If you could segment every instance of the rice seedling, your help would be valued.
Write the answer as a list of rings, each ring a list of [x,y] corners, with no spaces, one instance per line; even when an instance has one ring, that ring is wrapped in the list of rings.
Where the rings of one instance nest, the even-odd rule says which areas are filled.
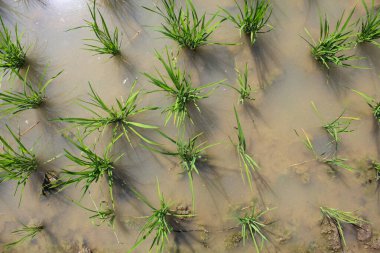
[[[371,97],[364,93],[356,90],[352,90],[359,95],[365,100],[372,110],[373,115],[375,119],[379,122],[380,122],[380,102],[378,102],[372,97]]]
[[[236,0],[235,3],[240,12],[235,16],[225,9],[222,8],[222,11],[226,14],[225,18],[231,21],[240,31],[240,36],[243,32],[250,37],[251,45],[255,43],[258,33],[266,33],[272,30],[273,28],[268,22],[269,19],[272,13],[272,8],[269,0],[244,0],[244,5],[242,6],[239,5]]]
[[[22,91],[6,91],[0,92],[0,113],[4,115],[12,114],[16,114],[23,111],[31,109],[35,109],[41,107],[46,100],[46,90],[51,83],[62,73],[62,71],[46,81],[43,80],[46,74],[45,72],[41,77],[39,82],[35,85],[28,80],[29,66],[26,72],[25,77],[22,77],[19,73],[15,73],[20,79],[22,81],[23,89]]]
[[[166,113],[165,126],[173,115],[174,125],[179,126],[183,124],[187,117],[191,120],[188,108],[190,104],[194,105],[199,112],[200,110],[197,104],[197,101],[207,98],[215,88],[214,88],[207,92],[204,92],[205,89],[210,88],[223,82],[224,80],[203,85],[197,87],[193,87],[191,80],[185,71],[180,70],[177,66],[177,59],[172,55],[170,55],[166,47],[166,61],[161,54],[156,51],[156,56],[162,64],[167,72],[169,81],[162,74],[157,71],[159,77],[155,77],[147,73],[144,73],[151,83],[160,89],[152,92],[166,92],[171,96],[175,98],[175,102],[164,110],[163,113]]]
[[[239,162],[241,170],[241,174],[243,181],[244,182],[245,182],[244,175],[245,173],[245,177],[252,191],[253,187],[252,186],[252,175],[259,167],[257,163],[253,158],[247,151],[247,148],[246,141],[242,127],[239,118],[238,114],[235,107],[234,108],[235,116],[237,124],[237,131],[238,143],[233,145],[237,146],[236,147],[238,156],[239,156]]]
[[[132,247],[128,252],[132,252],[151,235],[155,232],[150,248],[149,252],[151,252],[154,246],[156,248],[156,252],[165,252],[166,247],[169,241],[169,236],[173,230],[173,227],[171,223],[171,219],[177,219],[193,217],[195,215],[187,214],[179,214],[169,208],[171,204],[166,201],[160,189],[159,183],[157,179],[157,191],[160,202],[160,208],[155,208],[141,193],[135,192],[137,197],[142,201],[152,210],[152,214],[150,216],[146,217],[147,221],[146,222],[140,231],[139,235],[135,243]]]
[[[16,194],[20,186],[21,187],[20,202],[21,202],[23,191],[26,184],[31,174],[37,170],[38,166],[37,158],[33,152],[25,147],[18,136],[6,125],[6,127],[16,143],[17,147],[13,148],[9,142],[2,136],[0,136],[0,141],[2,145],[2,150],[0,153],[0,183],[9,181],[13,181],[17,182],[15,193]]]
[[[302,142],[303,142],[304,146],[314,155],[314,160],[316,161],[327,165],[331,168],[333,172],[336,172],[336,168],[341,168],[349,171],[353,171],[354,169],[346,163],[347,161],[346,159],[340,158],[336,156],[336,154],[329,155],[324,152],[325,153],[319,154],[317,153],[308,134],[302,129],[303,135],[303,137],[301,137],[297,131],[295,131],[296,135],[302,138]]]
[[[6,73],[10,71],[16,72],[24,66],[26,61],[26,53],[27,51],[21,43],[22,35],[18,33],[18,28],[16,24],[15,29],[15,39],[12,38],[12,34],[10,30],[6,27],[1,16],[0,17],[1,26],[0,35],[0,66],[4,71]]]
[[[135,81],[132,86],[129,94],[125,101],[117,99],[116,100],[117,107],[107,105],[89,84],[91,92],[89,93],[90,101],[80,100],[83,104],[83,108],[87,110],[92,116],[91,118],[62,118],[56,119],[53,121],[67,122],[75,125],[75,126],[84,128],[84,132],[86,135],[102,129],[104,130],[106,126],[112,126],[114,136],[116,136],[118,129],[121,129],[129,143],[131,143],[130,136],[130,132],[133,133],[144,141],[151,144],[155,144],[155,143],[142,135],[137,129],[157,129],[157,127],[152,125],[136,122],[132,118],[141,113],[152,110],[158,109],[158,107],[149,107],[137,108],[137,104],[141,91],[141,90],[133,91],[137,82]],[[102,114],[100,112],[96,112],[95,109],[101,110]]]
[[[12,233],[17,235],[21,238],[17,240],[10,243],[5,244],[5,247],[9,249],[10,248],[18,245],[26,241],[27,240],[31,240],[37,236],[44,228],[42,225],[30,225],[30,226],[22,224],[22,226],[21,228],[14,231]]]
[[[349,62],[353,60],[360,59],[354,55],[348,55],[344,53],[344,52],[353,48],[355,44],[354,42],[350,41],[350,38],[354,36],[353,30],[351,28],[350,22],[353,14],[355,10],[355,8],[349,13],[348,17],[344,21],[345,12],[343,12],[340,18],[339,18],[333,31],[330,30],[330,25],[327,16],[324,17],[320,16],[320,37],[318,42],[315,41],[308,30],[305,28],[306,33],[310,39],[303,38],[311,47],[311,52],[314,58],[324,66],[328,69],[330,69],[330,64],[334,64],[338,66],[346,67],[350,67],[357,68],[357,66],[351,65]]]
[[[240,104],[244,104],[244,101],[249,100],[256,100],[250,95],[255,91],[251,86],[248,80],[248,66],[246,63],[244,71],[242,74],[239,70],[236,69],[236,71],[238,75],[237,82],[238,80],[239,87],[237,88],[233,86],[229,85],[226,85],[229,87],[235,90],[239,95],[239,102]]]
[[[95,35],[97,39],[85,39],[88,43],[84,44],[87,46],[87,50],[94,52],[97,54],[109,54],[113,56],[120,55],[121,53],[120,49],[121,45],[121,41],[119,38],[119,32],[117,26],[114,30],[113,33],[111,33],[102,14],[98,8],[96,8],[96,0],[94,0],[92,6],[87,4],[89,11],[91,15],[91,20],[84,20],[87,25],[80,26],[69,30],[73,30],[83,28],[89,28]],[[97,14],[100,18],[99,22]],[[92,43],[95,42],[96,44]]]
[[[354,131],[355,130],[350,129],[350,127],[351,123],[355,120],[359,120],[360,119],[355,117],[343,116],[345,112],[344,110],[338,117],[330,122],[326,123],[323,123],[323,124],[322,128],[327,132],[332,139],[332,140],[335,144],[337,150],[338,144],[342,139],[341,135],[345,133],[350,133]],[[325,121],[319,112],[314,102],[311,102],[312,106],[315,111],[317,115],[321,120],[323,122]]]
[[[218,144],[218,143],[208,145],[204,142],[197,144],[198,140],[203,133],[198,134],[193,137],[190,137],[186,142],[182,137],[177,140],[170,137],[162,132],[160,132],[161,135],[172,143],[176,146],[176,151],[170,151],[148,147],[147,148],[152,151],[165,155],[173,157],[177,157],[180,161],[180,166],[188,176],[191,194],[192,194],[192,202],[193,210],[195,210],[195,198],[193,182],[193,177],[194,173],[199,175],[199,170],[198,168],[199,162],[204,161],[206,158],[203,153],[208,149]]]
[[[332,208],[326,207],[320,207],[320,210],[323,216],[323,219],[327,219],[328,222],[334,224],[338,230],[339,235],[341,243],[345,248],[346,244],[346,241],[344,235],[343,226],[341,225],[345,224],[349,224],[352,225],[356,227],[360,227],[364,224],[362,223],[367,223],[369,222],[363,219],[362,219],[351,212],[347,212]]]
[[[106,147],[102,156],[96,154],[93,148],[85,144],[82,138],[78,137],[76,141],[70,139],[71,143],[80,151],[80,156],[78,156],[65,149],[65,156],[77,166],[85,168],[79,171],[75,171],[63,169],[62,174],[62,181],[52,187],[58,187],[62,190],[73,184],[83,183],[82,192],[82,198],[87,193],[91,185],[97,182],[102,178],[106,178],[112,203],[114,203],[113,192],[113,187],[114,177],[113,179],[114,163],[117,162],[123,155],[123,154],[115,158],[110,154],[114,144],[121,135],[113,139]]]
[[[380,163],[375,161],[372,161],[372,165],[371,163],[373,169],[375,170],[376,174],[376,181],[379,182],[380,182]]]
[[[107,202],[103,201],[100,203],[99,207],[94,203],[93,202],[95,209],[92,209],[84,206],[78,202],[74,201],[73,202],[81,208],[93,214],[89,217],[92,223],[96,226],[100,226],[104,223],[105,223],[114,230],[114,226],[116,215],[114,209],[109,206]]]
[[[163,7],[156,5],[154,9],[146,7],[143,7],[146,9],[161,16],[165,21],[157,31],[166,37],[177,42],[181,47],[185,47],[191,50],[195,50],[201,46],[213,44],[222,44],[215,42],[210,42],[209,39],[210,35],[216,30],[223,21],[224,20],[216,20],[218,13],[213,14],[210,19],[206,19],[206,13],[200,16],[197,11],[192,1],[193,0],[186,0],[186,4],[185,7],[181,7],[176,11],[176,0],[161,0]]]
[[[250,212],[244,212],[246,213],[238,218],[239,225],[241,228],[241,233],[243,241],[243,245],[245,245],[247,240],[251,238],[255,247],[256,252],[258,253],[262,252],[265,243],[269,241],[268,237],[266,234],[266,226],[270,225],[263,220],[263,216],[273,209],[267,209],[263,211],[257,211],[255,207],[252,207]]]
[[[378,47],[380,47],[379,43],[374,40],[376,40],[380,38],[380,11],[376,10],[374,5],[375,1],[373,0],[370,9],[364,0],[362,0],[362,2],[365,8],[366,12],[366,17],[361,19],[361,27],[359,32],[357,35],[357,43],[365,43],[365,42],[374,44]]]

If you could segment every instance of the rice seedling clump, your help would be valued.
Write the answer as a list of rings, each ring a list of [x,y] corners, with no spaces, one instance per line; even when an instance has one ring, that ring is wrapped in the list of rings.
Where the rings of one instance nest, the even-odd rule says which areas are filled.
[[[15,39],[12,38],[12,34],[10,30],[6,27],[1,16],[0,17],[1,26],[0,35],[0,66],[6,73],[10,71],[18,72],[18,70],[24,66],[26,61],[26,50],[21,43],[22,36],[18,32],[17,24],[15,27],[15,34],[14,32]]]
[[[218,28],[222,21],[220,20],[215,20],[219,17],[218,13],[213,14],[208,20],[206,17],[206,13],[199,15],[192,1],[193,0],[186,0],[186,4],[185,7],[180,7],[176,11],[176,0],[161,0],[162,7],[156,5],[154,9],[145,7],[144,8],[161,16],[164,20],[164,22],[158,30],[164,36],[177,42],[181,47],[185,47],[191,50],[194,50],[201,46],[212,44],[221,44],[214,42],[210,42],[209,38],[214,31]]]
[[[236,16],[227,10],[226,9],[222,9],[225,14],[226,14],[225,18],[229,20],[240,30],[240,34],[244,33],[250,38],[251,46],[256,42],[257,34],[268,32],[272,30],[272,26],[267,23],[272,13],[272,8],[269,0],[244,0],[243,7],[235,0],[235,3],[239,11],[239,12]]]

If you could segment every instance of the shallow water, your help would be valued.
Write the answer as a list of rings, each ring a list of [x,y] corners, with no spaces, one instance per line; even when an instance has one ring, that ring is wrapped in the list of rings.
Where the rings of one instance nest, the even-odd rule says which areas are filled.
[[[272,244],[263,252],[305,252],[308,245],[314,241],[324,244],[321,235],[319,206],[329,206],[349,211],[354,211],[369,220],[374,228],[380,228],[379,204],[374,184],[366,184],[360,170],[365,160],[378,158],[380,150],[378,133],[369,108],[351,89],[355,89],[380,98],[379,82],[380,50],[369,45],[357,49],[358,54],[369,58],[359,63],[372,68],[363,70],[337,69],[328,74],[317,65],[310,55],[308,46],[302,39],[306,26],[315,37],[319,31],[319,12],[326,13],[334,23],[342,10],[352,8],[357,1],[351,0],[322,1],[300,0],[273,0],[273,14],[270,20],[275,29],[269,33],[261,34],[253,49],[245,38],[240,38],[238,30],[226,21],[211,39],[220,42],[243,42],[235,46],[205,46],[195,53],[179,50],[180,64],[186,68],[195,84],[203,84],[224,79],[231,84],[236,84],[235,67],[241,69],[248,63],[251,78],[257,89],[256,100],[238,108],[250,151],[261,165],[260,173],[268,185],[252,192],[242,181],[237,157],[228,137],[235,139],[233,105],[237,106],[237,94],[222,85],[207,99],[200,102],[201,114],[194,115],[195,126],[188,126],[192,133],[203,131],[208,143],[221,143],[207,151],[209,162],[194,180],[197,216],[189,226],[192,231],[205,227],[209,232],[206,236],[203,232],[176,233],[171,239],[172,252],[226,252],[225,239],[235,231],[227,229],[235,225],[231,211],[237,205],[248,206],[252,200],[263,201],[267,207],[276,208],[270,215],[275,222]],[[40,162],[62,154],[64,148],[73,149],[62,136],[64,125],[49,121],[52,117],[87,116],[77,103],[78,99],[86,99],[90,83],[106,102],[110,103],[128,94],[131,83],[137,78],[139,87],[149,91],[153,89],[142,73],[163,70],[154,56],[154,49],[162,52],[166,44],[173,49],[178,49],[175,43],[161,37],[154,29],[162,20],[140,6],[153,6],[152,0],[117,1],[107,0],[97,2],[111,28],[117,25],[123,34],[122,59],[97,56],[83,49],[83,39],[93,37],[87,29],[65,31],[83,24],[83,19],[89,18],[85,0],[46,0],[42,2],[30,0],[25,2],[1,1],[0,10],[7,24],[18,24],[24,35],[25,44],[31,44],[28,54],[32,77],[43,71],[45,65],[49,64],[48,77],[65,70],[48,89],[48,104],[42,109],[24,112],[14,117],[1,120],[1,132],[5,133],[4,123],[9,123],[23,131],[40,122],[22,137],[29,147],[33,146]],[[70,202],[67,198],[80,199],[80,186],[67,188],[64,192],[46,198],[40,196],[43,171],[35,174],[25,188],[22,203],[18,206],[19,197],[14,195],[15,183],[0,184],[0,245],[16,238],[10,234],[21,223],[42,222],[47,229],[34,240],[10,251],[13,252],[79,252],[73,245],[84,243],[95,252],[124,252],[132,246],[138,233],[139,224],[131,226],[131,217],[147,215],[149,210],[128,192],[129,185],[136,187],[157,205],[156,177],[166,198],[176,204],[191,205],[191,199],[187,178],[183,175],[175,160],[152,153],[139,146],[139,142],[135,137],[132,148],[125,140],[118,143],[114,153],[126,153],[117,164],[115,192],[117,217],[116,228],[119,245],[111,229],[104,225],[98,227],[91,224],[88,213]],[[325,165],[314,162],[302,163],[313,158],[293,131],[303,129],[312,136],[317,146],[323,148],[328,140],[321,127],[322,123],[311,107],[313,100],[326,121],[334,119],[345,109],[347,115],[361,118],[352,124],[353,133],[344,135],[338,155],[349,159],[349,164],[360,172],[342,172],[336,178],[330,176]],[[160,126],[173,137],[177,131],[171,122],[164,128],[164,116],[156,111],[142,114],[138,121]],[[234,9],[234,3],[230,0],[193,0],[199,9],[212,13],[219,7]],[[91,196],[97,203],[109,197],[105,181],[91,188]],[[145,96],[140,105],[165,105],[169,103],[160,92]],[[347,229],[348,248],[355,252],[371,252],[356,242],[354,231]],[[71,163],[61,157],[42,167],[58,171]],[[249,243],[227,252],[254,252],[253,246]],[[92,207],[92,200],[86,195],[82,201],[83,205]],[[135,251],[148,252],[149,240]],[[358,4],[356,15],[362,15],[365,10]],[[101,151],[104,143],[100,143],[97,147]],[[281,237],[286,238],[283,243],[278,242]],[[147,131],[147,136],[158,137]]]

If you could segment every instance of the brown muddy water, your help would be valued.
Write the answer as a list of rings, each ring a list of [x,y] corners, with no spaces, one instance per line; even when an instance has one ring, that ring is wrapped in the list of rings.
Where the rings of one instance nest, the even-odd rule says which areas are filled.
[[[240,230],[229,229],[236,225],[232,211],[256,201],[262,206],[272,208],[269,219],[276,222],[267,228],[274,233],[263,252],[328,252],[325,237],[321,234],[319,206],[327,206],[349,211],[353,211],[371,222],[375,239],[380,230],[380,205],[375,183],[368,183],[368,177],[374,177],[374,171],[368,171],[367,161],[380,158],[380,139],[369,106],[350,89],[356,89],[380,99],[379,78],[380,50],[370,45],[355,49],[359,55],[368,57],[359,63],[372,69],[337,69],[328,74],[316,64],[310,53],[308,45],[301,38],[306,26],[316,38],[319,31],[319,13],[326,13],[334,23],[343,10],[358,5],[355,17],[365,14],[359,0],[273,0],[273,14],[269,22],[275,27],[270,33],[261,34],[253,49],[232,25],[226,21],[213,35],[211,40],[221,42],[244,42],[234,46],[205,46],[193,54],[179,49],[175,42],[162,38],[152,26],[160,24],[161,18],[144,10],[141,6],[153,7],[153,0],[98,1],[99,7],[111,27],[118,26],[122,34],[122,53],[125,60],[94,55],[83,49],[83,39],[94,37],[87,29],[65,32],[71,28],[80,26],[89,15],[85,0],[27,0],[18,2],[2,0],[0,6],[1,13],[7,25],[17,24],[24,33],[23,43],[31,46],[27,54],[33,76],[43,72],[44,66],[49,64],[47,72],[49,77],[64,69],[63,73],[48,89],[48,102],[42,109],[26,111],[13,117],[1,119],[1,133],[6,134],[5,123],[26,132],[22,138],[28,147],[32,147],[41,162],[63,154],[64,149],[74,150],[62,135],[66,125],[48,121],[53,118],[89,115],[77,103],[78,99],[88,99],[89,81],[107,103],[113,103],[115,98],[125,98],[134,79],[138,78],[138,87],[148,91],[155,89],[141,73],[152,73],[161,66],[154,56],[154,49],[163,52],[165,45],[174,50],[179,50],[180,64],[187,69],[196,85],[225,79],[228,83],[237,85],[235,67],[241,69],[248,63],[250,77],[257,88],[256,99],[245,106],[239,106],[237,94],[222,85],[207,99],[200,102],[201,112],[195,116],[195,126],[189,126],[189,132],[204,132],[203,139],[211,143],[221,143],[207,151],[208,163],[195,178],[196,217],[184,225],[190,232],[174,233],[170,237],[170,252],[255,252],[251,240],[244,247],[241,242],[232,248],[231,236]],[[146,195],[149,200],[158,205],[156,177],[165,196],[174,205],[192,205],[186,176],[182,175],[176,160],[150,152],[139,146],[138,139],[133,139],[133,148],[125,141],[119,142],[114,152],[126,154],[116,165],[118,181],[115,185],[116,218],[115,233],[106,225],[94,226],[89,219],[90,214],[67,199],[80,200],[81,186],[71,186],[62,192],[46,197],[40,196],[43,171],[34,174],[26,186],[20,207],[18,195],[14,196],[15,183],[0,183],[0,248],[17,237],[11,233],[23,223],[40,222],[47,228],[34,239],[7,252],[78,252],[83,244],[94,252],[126,252],[134,243],[142,224],[140,219],[132,218],[149,214],[149,209],[128,192],[130,184]],[[346,114],[361,119],[352,123],[353,132],[344,136],[338,155],[347,159],[356,172],[341,170],[333,177],[324,164],[309,161],[313,158],[293,131],[303,129],[312,137],[315,144],[323,147],[329,141],[321,127],[322,123],[311,107],[312,100],[326,120],[335,119],[344,109]],[[238,109],[250,151],[261,166],[260,174],[268,186],[254,187],[253,192],[241,179],[238,159],[229,138],[235,139],[234,104]],[[92,187],[81,203],[89,207],[108,198],[106,182],[100,182]],[[164,115],[154,111],[139,115],[139,121],[159,126],[173,137],[177,131],[171,122],[164,128]],[[198,9],[212,13],[220,7],[234,9],[234,0],[193,0]],[[357,240],[355,230],[346,227],[347,252],[377,252]],[[163,94],[154,93],[145,96],[140,105],[164,106],[169,103]],[[43,166],[43,170],[58,171],[71,165],[63,156]],[[149,252],[150,238],[134,252]],[[151,138],[164,142],[151,132],[146,132]],[[5,80],[2,88],[14,85]],[[95,137],[89,136],[91,142],[96,141]],[[96,146],[101,151],[103,142]]]

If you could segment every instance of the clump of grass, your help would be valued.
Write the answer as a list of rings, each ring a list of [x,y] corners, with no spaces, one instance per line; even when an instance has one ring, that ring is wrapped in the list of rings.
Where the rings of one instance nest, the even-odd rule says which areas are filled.
[[[255,43],[258,33],[265,33],[270,31],[274,28],[267,23],[272,13],[272,8],[269,0],[244,0],[244,5],[242,6],[239,5],[236,0],[235,3],[240,12],[235,16],[225,9],[222,9],[226,16],[225,18],[231,21],[240,31],[240,36],[243,32],[250,37],[251,45]]]
[[[295,131],[296,135],[302,138],[302,142],[303,142],[304,146],[314,155],[314,159],[319,162],[327,165],[331,168],[333,172],[336,172],[336,168],[341,168],[349,171],[353,171],[354,169],[345,162],[348,160],[341,158],[337,157],[335,153],[331,155],[329,155],[325,153],[319,154],[316,152],[311,140],[307,133],[302,129],[303,135],[303,137],[301,137],[297,131]]]
[[[346,247],[346,241],[345,239],[342,225],[345,224],[349,224],[358,227],[362,227],[363,223],[367,223],[369,222],[363,219],[362,219],[351,212],[347,212],[332,208],[326,207],[320,207],[320,210],[322,214],[324,219],[327,219],[330,224],[334,224],[338,230],[339,235],[341,244]]]
[[[14,149],[11,145],[4,137],[0,136],[0,141],[2,145],[2,150],[0,154],[0,183],[11,181],[16,181],[17,183],[15,194],[18,190],[20,186],[21,188],[20,202],[21,202],[23,190],[31,174],[37,170],[38,166],[37,158],[33,152],[25,147],[18,136],[6,125],[6,127],[12,136],[17,145]]]
[[[358,90],[352,90],[359,95],[365,100],[372,110],[373,115],[375,119],[379,122],[380,122],[380,102],[377,102],[374,98],[369,96],[366,94],[362,92],[356,91]]]
[[[175,98],[175,102],[167,108],[162,111],[166,113],[165,126],[173,115],[174,124],[178,126],[182,125],[187,117],[191,120],[188,108],[190,104],[194,105],[200,112],[200,110],[196,103],[200,100],[207,98],[213,90],[212,88],[209,92],[204,92],[205,89],[212,87],[223,82],[224,80],[195,87],[194,88],[190,78],[185,71],[180,70],[177,66],[177,62],[174,56],[169,54],[168,50],[166,48],[166,61],[156,50],[156,56],[163,65],[168,76],[166,79],[162,74],[157,71],[158,77],[155,77],[147,73],[144,74],[150,81],[153,85],[157,86],[160,90],[152,91],[155,92],[162,91],[167,92],[171,96]]]
[[[244,175],[245,174],[246,179],[252,191],[252,183],[253,179],[252,178],[253,174],[259,167],[257,163],[253,158],[247,151],[247,148],[245,136],[240,122],[238,114],[235,107],[234,108],[235,116],[237,124],[237,132],[238,142],[239,143],[235,144],[239,158],[239,160],[243,182],[245,182]],[[244,173],[243,171],[244,168]]]
[[[305,30],[310,39],[311,40],[304,39],[311,47],[311,52],[315,59],[322,64],[328,69],[330,69],[330,64],[334,64],[338,66],[349,67],[357,67],[347,62],[358,59],[355,55],[349,55],[345,54],[345,51],[350,50],[354,47],[355,43],[349,39],[354,36],[353,30],[350,27],[350,22],[353,14],[355,10],[355,7],[349,14],[347,18],[344,20],[345,13],[344,12],[338,20],[335,27],[333,31],[330,30],[330,25],[327,16],[324,17],[320,16],[320,37],[318,41],[315,41],[308,30],[305,27]]]
[[[121,41],[119,38],[119,32],[117,26],[114,30],[112,34],[111,34],[104,18],[100,11],[96,6],[96,0],[94,0],[91,7],[88,3],[87,5],[91,15],[91,20],[84,20],[87,25],[77,27],[69,30],[72,30],[82,28],[89,28],[95,35],[97,39],[85,39],[85,41],[89,41],[85,45],[89,51],[95,52],[95,54],[109,54],[113,56],[120,55],[121,53],[120,51]],[[100,18],[99,22],[97,14]],[[90,42],[92,42],[98,43],[96,44]]]
[[[133,84],[129,94],[125,101],[122,101],[116,98],[116,107],[107,105],[95,91],[90,84],[90,88],[91,92],[89,93],[90,101],[80,100],[84,104],[83,107],[93,116],[90,118],[64,118],[54,119],[58,121],[71,123],[79,127],[83,127],[85,134],[89,134],[95,131],[98,131],[108,126],[112,126],[115,137],[119,128],[123,131],[125,137],[131,144],[130,136],[130,132],[132,132],[144,141],[151,144],[155,143],[141,135],[136,128],[143,129],[155,129],[158,127],[147,124],[136,122],[131,118],[143,112],[159,109],[156,107],[149,107],[137,108],[137,102],[141,92],[141,90],[134,91],[136,80]],[[95,109],[99,109],[102,113],[95,112]]]
[[[380,182],[380,163],[376,161],[372,161],[371,165],[373,166],[371,167],[375,170],[376,174],[376,181],[379,182]]]
[[[256,99],[252,97],[252,92],[256,92],[255,91],[251,86],[248,80],[248,64],[246,64],[245,67],[244,72],[242,73],[238,70],[236,68],[237,76],[238,74],[237,79],[239,86],[238,88],[234,87],[235,86],[227,85],[236,91],[239,95],[239,103],[243,105],[246,100],[254,100]]]
[[[15,27],[15,39],[12,38],[12,33],[5,25],[2,18],[0,17],[1,26],[0,35],[0,66],[6,73],[10,71],[18,72],[18,70],[24,66],[26,61],[26,52],[25,48],[21,44],[22,35],[18,33],[17,24]]]
[[[17,240],[10,243],[5,244],[6,249],[7,248],[10,248],[18,245],[22,243],[27,240],[31,240],[37,236],[44,228],[42,225],[32,225],[28,226],[23,224],[21,228],[14,231],[12,233],[17,235],[21,238]]]
[[[140,231],[139,235],[134,245],[128,252],[132,252],[151,235],[154,233],[153,240],[150,247],[151,252],[154,246],[157,252],[164,253],[169,240],[169,236],[173,230],[170,220],[174,218],[179,218],[177,219],[193,217],[195,215],[187,214],[178,214],[174,211],[170,209],[170,204],[164,198],[159,186],[158,179],[157,182],[157,189],[158,195],[160,202],[160,207],[156,208],[142,195],[136,192],[136,196],[148,206],[152,210],[152,214],[148,216],[145,224]]]
[[[374,4],[374,0],[372,0],[372,4],[370,8],[368,6],[364,0],[362,0],[362,2],[365,8],[366,12],[366,17],[362,19],[361,20],[361,28],[358,34],[357,35],[357,43],[365,43],[365,42],[374,44],[378,47],[380,47],[379,43],[374,40],[376,40],[380,38],[380,12],[376,10]]]
[[[185,47],[191,50],[194,50],[201,46],[212,44],[220,44],[222,43],[209,42],[210,35],[218,28],[222,21],[222,20],[217,21],[218,13],[213,14],[210,19],[206,19],[206,13],[200,16],[197,11],[192,1],[193,0],[186,0],[186,4],[185,7],[180,7],[177,11],[175,0],[161,0],[163,7],[156,5],[154,9],[145,7],[144,8],[161,16],[164,20],[164,24],[157,30],[166,37],[175,41],[182,47]]]
[[[343,116],[345,112],[344,110],[337,118],[330,122],[326,123],[324,123],[322,127],[329,135],[332,139],[332,140],[336,145],[336,150],[338,145],[338,144],[342,139],[341,135],[345,133],[350,133],[354,131],[355,130],[350,129],[350,127],[351,123],[355,120],[359,120],[360,119],[355,117]],[[314,102],[311,102],[312,106],[315,111],[322,122],[324,122],[323,118],[319,112]]]
[[[73,201],[74,203],[83,209],[93,214],[89,217],[91,221],[95,226],[99,226],[105,223],[114,230],[114,226],[116,215],[114,209],[110,207],[108,203],[106,201],[102,201],[99,206],[98,208],[94,201],[94,205],[95,209],[93,209],[86,207],[75,201]]]
[[[106,147],[102,156],[96,154],[92,147],[85,144],[82,138],[78,137],[76,141],[70,139],[71,143],[82,153],[78,156],[65,149],[65,156],[77,166],[85,168],[79,171],[75,171],[64,169],[62,172],[61,180],[63,181],[52,187],[59,187],[61,190],[73,184],[83,183],[82,192],[82,198],[87,192],[92,184],[98,182],[101,178],[105,177],[108,185],[110,197],[114,204],[113,193],[113,184],[114,180],[113,175],[114,167],[114,163],[120,159],[122,155],[115,158],[110,154],[114,144],[120,136],[113,139]]]
[[[202,133],[196,135],[190,138],[186,141],[181,138],[175,140],[162,132],[159,133],[164,137],[176,146],[176,151],[168,151],[149,147],[147,148],[155,152],[169,156],[176,157],[180,160],[180,165],[184,171],[188,176],[189,180],[190,190],[192,194],[192,205],[195,210],[195,202],[193,181],[193,177],[194,173],[199,175],[199,171],[198,166],[199,162],[204,161],[206,158],[203,153],[208,149],[218,144],[206,145],[206,142],[202,142],[197,144],[198,140],[202,134]]]
[[[53,77],[47,80],[48,81],[43,81],[45,74],[42,75],[39,82],[36,86],[28,80],[29,66],[24,77],[17,73],[15,74],[22,80],[23,90],[19,92],[17,91],[4,91],[0,93],[0,112],[3,114],[16,114],[23,111],[31,109],[35,109],[41,107],[46,100],[46,90],[51,83],[62,73],[62,71]]]
[[[252,210],[249,212],[244,212],[246,213],[238,218],[239,226],[241,226],[241,233],[243,241],[243,246],[249,238],[251,238],[255,247],[256,252],[258,253],[262,252],[265,242],[269,242],[268,237],[266,234],[266,226],[269,225],[264,219],[263,221],[263,216],[273,209],[267,209],[263,211],[257,211],[255,207],[251,207]]]

